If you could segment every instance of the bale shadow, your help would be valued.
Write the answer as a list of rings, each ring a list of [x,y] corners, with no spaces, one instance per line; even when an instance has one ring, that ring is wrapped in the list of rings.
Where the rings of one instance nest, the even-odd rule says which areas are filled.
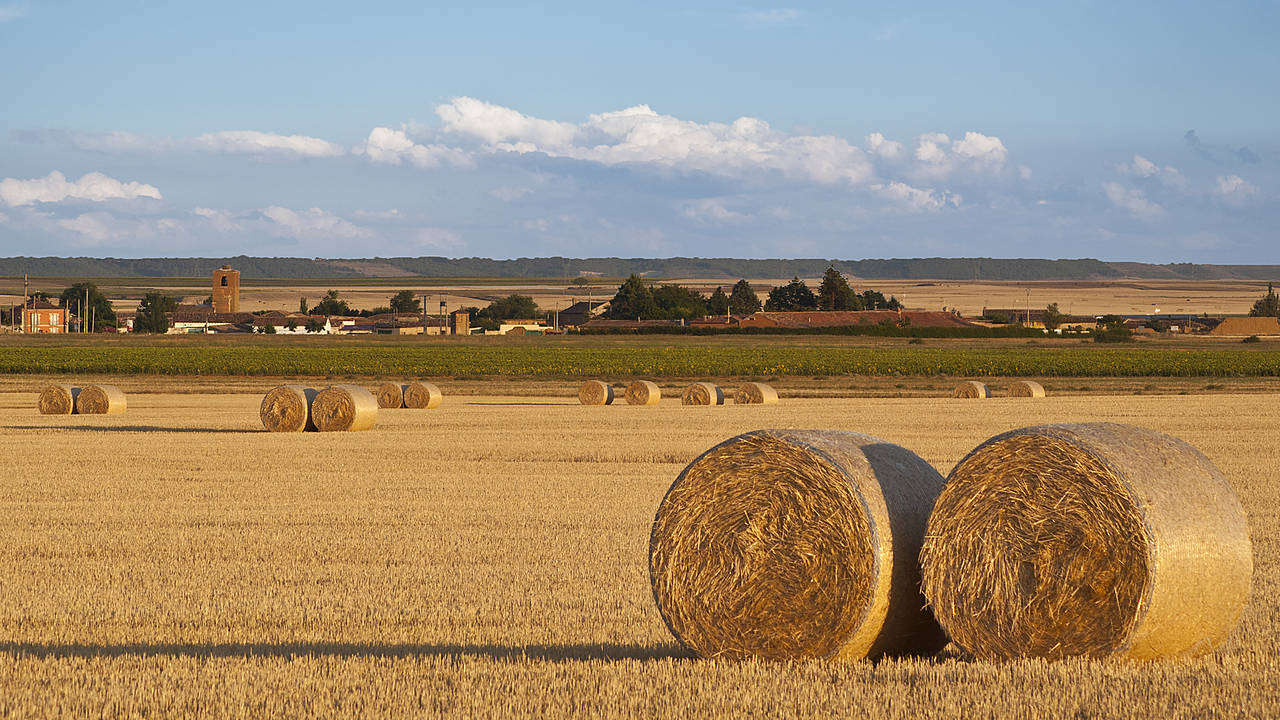
[[[483,406],[544,406],[567,407],[575,403],[567,402],[472,402],[467,402],[466,405]]]
[[[7,430],[48,430],[115,433],[145,433],[162,432],[185,433],[240,434],[253,434],[266,432],[266,429],[242,429],[187,427],[167,427],[144,425],[114,426],[52,425],[20,425],[2,426]]]
[[[16,643],[0,643],[0,654],[42,659],[144,657],[176,657],[205,659],[266,657],[273,658],[318,657],[349,658],[483,658],[507,662],[524,661],[552,662],[619,661],[627,660],[650,661],[689,659],[693,657],[676,647],[614,644],[551,644],[520,646],[488,644],[396,644],[304,642],[290,643],[202,643],[69,644]]]

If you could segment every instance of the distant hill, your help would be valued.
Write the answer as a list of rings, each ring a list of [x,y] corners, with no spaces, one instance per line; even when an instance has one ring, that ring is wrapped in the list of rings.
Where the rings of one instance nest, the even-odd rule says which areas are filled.
[[[867,279],[995,280],[1010,281],[1141,279],[1211,280],[1215,279],[1266,280],[1280,279],[1280,265],[1154,264],[1077,259],[924,258],[845,260],[816,259],[648,258],[571,258],[555,257],[500,260],[481,258],[412,257],[353,259],[274,258],[239,256],[220,258],[144,258],[140,259],[29,257],[0,258],[0,276],[69,277],[207,277],[216,268],[226,263],[241,271],[245,279],[297,279],[390,277],[477,278],[500,277],[533,278],[572,278],[582,275],[620,278],[635,273],[650,278],[757,278],[816,277],[832,264],[847,275]]]

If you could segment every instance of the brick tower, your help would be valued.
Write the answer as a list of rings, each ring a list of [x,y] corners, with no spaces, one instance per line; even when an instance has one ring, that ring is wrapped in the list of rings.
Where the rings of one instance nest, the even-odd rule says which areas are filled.
[[[212,272],[212,304],[214,313],[232,313],[239,312],[239,271],[231,269],[227,264]]]

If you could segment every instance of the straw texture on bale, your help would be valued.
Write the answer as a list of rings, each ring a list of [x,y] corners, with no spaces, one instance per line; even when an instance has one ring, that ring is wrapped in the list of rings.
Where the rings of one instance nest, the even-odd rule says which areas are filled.
[[[1046,393],[1042,385],[1037,382],[1024,380],[1020,380],[1011,384],[1009,390],[1009,395],[1013,397],[1027,397],[1038,398],[1045,397]]]
[[[40,393],[38,401],[38,409],[41,414],[52,415],[66,415],[75,413],[75,399],[81,393],[81,388],[63,384],[51,384],[43,387]]]
[[[265,429],[272,432],[292,432],[315,431],[316,427],[311,420],[311,404],[318,393],[317,389],[294,385],[282,385],[274,388],[265,395],[260,407],[260,418]]]
[[[397,409],[405,406],[404,398],[406,386],[400,383],[386,382],[378,385],[374,392],[380,409]]]
[[[579,402],[584,405],[610,405],[615,399],[613,387],[605,382],[594,380],[587,380],[581,384],[578,393]]]
[[[91,385],[83,388],[75,398],[75,413],[80,414],[120,414],[125,412],[127,408],[126,395],[116,387],[107,385]]]
[[[682,392],[681,399],[683,405],[723,405],[725,401],[723,389],[714,383],[704,382],[695,382],[686,387]]]
[[[854,659],[892,654],[935,653],[945,645],[945,636],[925,607],[919,584],[918,556],[928,515],[943,482],[939,473],[912,452],[861,433],[819,430],[761,430],[740,435],[710,449],[682,471],[660,504],[650,539],[650,580],[658,610],[672,633],[685,647],[703,657],[817,658]]]
[[[1219,644],[1234,627],[1250,589],[1253,557],[1244,512],[1228,481],[1206,457],[1186,442],[1148,429],[1108,423],[1033,426],[998,435],[979,446],[952,471],[932,513],[921,557],[924,589],[937,618],[955,643],[979,658],[1113,656],[1140,659],[1204,654]]]
[[[415,381],[406,385],[403,390],[404,407],[414,409],[434,409],[442,403],[443,395],[439,388],[432,383]]]
[[[337,431],[356,431],[372,429],[376,423],[378,408],[377,400],[367,389],[353,385],[335,385],[324,389],[317,394],[311,404],[311,413],[312,421],[318,431],[324,432]]]
[[[661,396],[660,390],[657,384],[651,381],[639,380],[629,384],[625,391],[625,398],[628,404],[635,405],[654,405],[658,404]]]
[[[953,396],[957,398],[977,399],[990,397],[988,387],[983,383],[976,381],[965,381],[958,385],[954,391]]]
[[[735,392],[734,399],[735,404],[773,404],[778,402],[777,392],[767,384],[755,382],[748,382],[738,386]]]

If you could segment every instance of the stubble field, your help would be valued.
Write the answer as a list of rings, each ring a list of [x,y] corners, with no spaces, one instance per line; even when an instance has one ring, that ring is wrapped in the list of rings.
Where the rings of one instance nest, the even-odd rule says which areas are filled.
[[[937,398],[786,399],[777,406],[683,407],[671,399],[656,407],[582,407],[563,397],[448,396],[434,411],[381,411],[378,428],[366,433],[281,435],[260,432],[257,393],[133,395],[126,416],[40,417],[33,393],[0,393],[0,684],[0,718],[49,715],[298,717],[383,715],[688,717],[692,716],[993,717],[1273,717],[1280,708],[1280,473],[1274,457],[1280,438],[1277,394],[1062,397],[968,401]],[[1032,423],[1087,420],[1129,422],[1171,433],[1200,447],[1231,479],[1248,511],[1256,563],[1253,592],[1238,629],[1217,653],[1195,660],[1140,663],[1094,661],[983,663],[952,657],[841,664],[702,661],[686,657],[674,645],[652,603],[647,577],[647,535],[657,504],[680,468],[712,444],[744,431],[769,427],[849,429],[869,433],[914,450],[945,474],[969,449],[998,432]]]

